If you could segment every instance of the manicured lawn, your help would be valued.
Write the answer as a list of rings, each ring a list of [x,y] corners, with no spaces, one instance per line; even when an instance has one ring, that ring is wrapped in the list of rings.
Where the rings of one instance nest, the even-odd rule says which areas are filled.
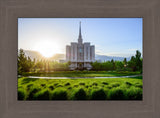
[[[34,72],[26,73],[21,74],[24,76],[35,76],[50,77],[109,77],[118,76],[122,76],[137,75],[141,73],[139,72],[130,72],[126,71],[118,72],[114,71],[116,72],[110,71],[111,72],[107,71],[57,71],[59,72],[54,71],[56,72],[43,73],[45,72],[37,73],[32,73]]]
[[[117,78],[97,79],[40,79],[36,79],[25,77],[18,78],[18,99],[21,100],[142,100],[143,87],[142,76],[138,76],[140,77],[128,78]],[[96,76],[100,74],[109,76],[109,74],[111,74],[111,76],[115,75],[119,75],[118,74],[111,72],[114,74],[109,73],[104,73],[100,72],[102,73],[96,73]],[[95,76],[90,73],[85,75],[91,76]],[[65,76],[69,73],[65,74],[65,73],[61,75]],[[134,74],[132,73],[123,73],[126,74]],[[77,75],[76,74],[71,76],[73,77]],[[68,76],[72,74],[70,72]],[[50,74],[53,75],[53,74],[54,73]]]

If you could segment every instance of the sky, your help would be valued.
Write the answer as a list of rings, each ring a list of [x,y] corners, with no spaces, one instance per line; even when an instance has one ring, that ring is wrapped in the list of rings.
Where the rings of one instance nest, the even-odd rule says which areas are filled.
[[[71,42],[78,42],[79,28],[79,23],[81,20],[81,26],[83,42],[89,42],[92,44],[90,45],[95,45],[95,53],[97,54],[110,56],[129,57],[135,55],[137,49],[138,50],[142,53],[143,31],[143,19],[141,18],[18,18],[18,49],[23,48],[21,49],[28,50],[32,50],[40,52],[43,56],[49,57],[52,56],[57,53],[64,54],[65,54],[66,45],[70,45]]]

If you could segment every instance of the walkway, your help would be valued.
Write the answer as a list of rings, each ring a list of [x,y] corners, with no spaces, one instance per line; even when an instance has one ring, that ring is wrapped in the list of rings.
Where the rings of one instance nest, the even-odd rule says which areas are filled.
[[[29,78],[33,78],[46,79],[92,79],[90,78],[95,79],[99,79],[112,78],[128,78],[140,76],[142,75],[131,75],[129,76],[121,76],[107,77],[47,77],[33,76],[25,76]]]

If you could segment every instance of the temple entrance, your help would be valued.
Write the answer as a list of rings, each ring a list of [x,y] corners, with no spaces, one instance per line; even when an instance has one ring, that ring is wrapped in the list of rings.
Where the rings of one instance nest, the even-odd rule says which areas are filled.
[[[84,66],[83,63],[78,63],[77,67],[78,65],[78,69],[82,70]]]

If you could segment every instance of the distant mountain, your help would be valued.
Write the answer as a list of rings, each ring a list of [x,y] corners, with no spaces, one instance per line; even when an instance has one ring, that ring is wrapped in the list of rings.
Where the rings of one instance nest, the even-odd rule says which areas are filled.
[[[43,59],[41,60],[46,59],[42,54],[41,54],[37,51],[28,50],[24,50],[25,55],[28,57],[29,56],[33,61],[34,57],[36,60],[40,60]],[[65,59],[65,55],[63,54],[55,54],[55,55],[49,58],[47,58],[47,59],[52,60],[64,60]]]
[[[131,57],[121,57],[112,56],[100,55],[96,54],[95,57],[95,59],[103,62],[104,61],[111,61],[113,59],[115,61],[123,61],[124,59],[124,58],[128,59],[126,60],[129,61]]]
[[[50,59],[55,60],[65,60],[65,54],[55,54],[55,55],[50,58]]]
[[[34,57],[37,61],[37,59],[40,60],[46,58],[44,57],[37,51],[28,50],[24,50],[25,55],[28,57],[29,56],[33,61]]]
[[[96,54],[95,57],[96,60],[101,62],[106,61],[111,61],[112,59],[118,61],[123,61],[125,57],[118,57],[114,56],[100,55]],[[46,58],[37,51],[28,50],[24,50],[24,51],[26,55],[27,56],[28,56],[33,60],[35,58],[37,60],[45,59]],[[55,55],[47,59],[53,60],[57,60],[57,61],[61,60],[65,60],[65,54],[55,54]],[[131,57],[126,57],[127,61],[130,60]]]

